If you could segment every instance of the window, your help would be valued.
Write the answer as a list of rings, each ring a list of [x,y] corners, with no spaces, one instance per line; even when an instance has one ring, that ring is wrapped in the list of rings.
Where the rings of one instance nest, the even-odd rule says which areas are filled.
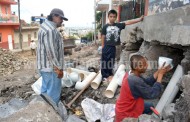
[[[37,34],[38,33],[34,32],[34,38],[37,38]]]
[[[0,44],[2,41],[2,33],[0,33]]]

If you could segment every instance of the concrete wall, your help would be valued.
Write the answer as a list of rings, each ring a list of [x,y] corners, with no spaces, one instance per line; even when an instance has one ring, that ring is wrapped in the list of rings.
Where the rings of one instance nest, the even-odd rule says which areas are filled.
[[[145,19],[143,25],[144,39],[147,41],[157,40],[162,43],[177,44],[184,46],[189,46],[190,44],[190,5],[186,5],[188,6],[181,7],[164,13],[157,14],[150,16],[145,17]]]
[[[142,38],[147,41],[150,42],[155,41],[159,41],[161,44],[166,45],[173,45],[190,46],[190,5],[188,5],[183,7],[182,7],[166,12],[153,15],[149,16],[146,16],[143,22],[140,22],[136,24],[128,26],[121,32],[121,41],[127,43],[132,42],[130,43],[134,43],[139,40],[138,39],[138,38]],[[141,31],[142,33],[142,34],[140,33]]]
[[[8,35],[12,35],[12,39],[14,43],[14,34],[13,27],[11,26],[0,26],[0,32],[2,36],[1,37],[2,39],[0,43],[0,47],[7,49],[9,49],[8,40]],[[14,45],[13,46],[14,48]]]
[[[38,40],[37,35],[38,37],[38,29],[31,29],[33,30],[28,29],[26,30],[22,30],[23,40],[22,48],[23,47],[24,48],[28,48],[30,44],[30,41],[32,40],[37,41]],[[19,47],[19,31],[15,31],[14,37],[15,41],[14,40],[15,45],[15,49],[18,49]],[[31,36],[31,40],[28,38],[29,33]],[[36,38],[34,34],[34,33],[36,33]]]
[[[175,9],[176,8],[184,6],[188,4],[190,4],[190,1],[188,0],[149,0],[148,15],[157,14],[155,13],[160,13]]]

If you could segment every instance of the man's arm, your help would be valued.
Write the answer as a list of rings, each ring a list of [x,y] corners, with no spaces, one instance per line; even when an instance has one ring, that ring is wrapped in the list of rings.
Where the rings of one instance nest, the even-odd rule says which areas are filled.
[[[136,94],[135,96],[137,97],[141,97],[145,99],[154,99],[158,97],[159,97],[160,94],[162,89],[162,86],[160,82],[155,82],[153,86],[150,86],[143,82],[143,81],[139,84],[135,84],[135,88]]]
[[[129,25],[137,23],[143,20],[144,16],[141,16],[140,18],[129,20],[125,22],[125,25]]]
[[[44,43],[47,55],[47,58],[52,62],[53,66],[59,69],[60,70],[62,70],[62,68],[59,62],[58,61],[57,57],[56,56],[56,52],[57,50],[55,48],[55,36],[56,36],[54,32],[52,31],[48,31],[44,37]]]
[[[101,37],[102,45],[102,49],[104,47],[105,35],[102,35]]]

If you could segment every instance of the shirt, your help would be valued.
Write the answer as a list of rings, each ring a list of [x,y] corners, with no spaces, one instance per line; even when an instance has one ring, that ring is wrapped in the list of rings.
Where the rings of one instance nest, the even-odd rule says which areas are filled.
[[[144,109],[144,99],[152,99],[156,98],[160,95],[162,88],[162,87],[161,83],[156,82],[156,81],[152,75],[151,77],[146,79],[142,77],[138,77],[132,74],[128,75],[128,73],[126,73],[123,79],[122,86],[121,85],[120,95],[116,103],[116,122],[119,122],[123,120],[124,118],[129,117],[137,118],[143,113]]]
[[[114,23],[113,25],[109,24],[107,24],[103,27],[102,31],[102,35],[105,35],[105,38],[104,45],[108,45],[113,46],[120,45],[120,36],[121,30],[125,28],[125,23]]]
[[[63,40],[60,34],[57,29],[56,23],[55,23],[51,21],[46,20],[41,26],[39,31],[38,34],[38,39],[37,56],[37,68],[44,71],[53,71],[54,66],[58,68],[59,69],[63,69],[64,63],[64,51]]]
[[[33,49],[37,48],[36,47],[36,46],[35,42],[31,42],[30,44],[30,48]]]

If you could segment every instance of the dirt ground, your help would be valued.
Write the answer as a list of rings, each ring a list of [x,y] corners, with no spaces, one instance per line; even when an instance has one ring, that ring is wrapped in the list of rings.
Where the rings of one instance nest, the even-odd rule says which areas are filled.
[[[31,51],[27,51],[23,52],[17,53],[20,57],[21,58],[27,58],[29,62],[25,64],[21,70],[17,71],[12,74],[4,76],[0,76],[0,104],[5,103],[11,99],[12,98],[21,98],[30,101],[32,97],[33,94],[35,94],[31,87],[31,86],[39,77],[39,75],[36,69],[36,57],[31,55]],[[100,55],[97,50],[99,48],[96,46],[83,46],[80,51],[73,51],[72,55],[69,55],[65,56],[65,60],[67,63],[71,63],[71,61],[75,68],[76,67],[84,70],[88,70],[89,67],[93,67],[98,71],[100,67]],[[108,99],[110,98],[105,97],[104,93],[108,85],[109,84],[101,83],[99,88],[97,90],[93,90],[91,87],[87,88],[84,92],[72,105],[73,111],[72,109],[72,112],[69,108],[68,111],[71,115],[75,112],[73,110],[77,110],[82,111],[81,103],[86,97],[91,98],[102,104],[110,103],[115,104],[117,98],[119,94],[120,88],[119,86],[118,89],[117,88],[114,98]],[[61,101],[66,104],[70,102],[75,96],[79,91],[74,88],[74,86],[70,88],[63,88],[62,91],[61,97]],[[84,120],[86,120],[83,112],[79,117]],[[166,81],[172,77],[170,76],[164,78],[165,82]],[[150,75],[154,71],[150,71],[145,74],[146,75]],[[158,100],[154,100],[155,105]]]

